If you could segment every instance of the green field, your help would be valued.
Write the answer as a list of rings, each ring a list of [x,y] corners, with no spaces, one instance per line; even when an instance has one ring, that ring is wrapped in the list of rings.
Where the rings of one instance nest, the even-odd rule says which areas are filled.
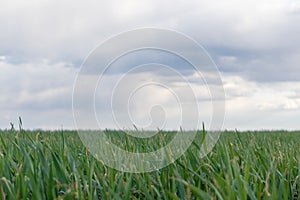
[[[148,173],[133,174],[120,172],[107,167],[96,160],[81,143],[76,131],[30,131],[14,130],[0,130],[0,199],[300,199],[300,132],[274,131],[258,131],[244,132],[224,131],[214,148],[207,157],[200,159],[198,155],[199,142],[203,136],[203,131],[200,131],[194,143],[176,162],[163,169]],[[138,147],[132,142],[120,131],[107,131],[106,134],[114,140],[119,141],[122,147],[134,151],[147,150],[145,144],[140,142]],[[148,142],[152,143],[151,148],[156,148],[163,144],[152,138]],[[160,132],[158,137],[172,138],[173,132]],[[158,140],[166,142],[169,140]]]

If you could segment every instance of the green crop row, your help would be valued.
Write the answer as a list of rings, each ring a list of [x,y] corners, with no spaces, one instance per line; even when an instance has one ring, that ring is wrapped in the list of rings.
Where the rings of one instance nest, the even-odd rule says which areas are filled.
[[[212,151],[204,158],[199,158],[199,143],[206,131],[200,131],[190,148],[176,161],[163,169],[148,173],[125,173],[109,168],[94,158],[82,144],[76,131],[26,131],[21,128],[17,130],[13,129],[0,131],[0,199],[133,199],[264,199],[300,199],[299,193],[300,187],[300,132],[274,131],[242,132],[224,131]],[[121,131],[106,130],[106,134],[117,144],[122,148],[133,151],[147,151],[159,148],[167,143],[177,133],[160,131],[160,135],[143,142],[127,136]]]

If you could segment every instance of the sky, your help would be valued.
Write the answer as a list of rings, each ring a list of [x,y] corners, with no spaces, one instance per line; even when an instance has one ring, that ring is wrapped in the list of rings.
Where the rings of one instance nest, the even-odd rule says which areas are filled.
[[[251,0],[239,1],[235,0],[215,1],[190,0],[180,1],[133,0],[129,1],[96,1],[92,0],[82,1],[35,0],[21,1],[1,1],[0,15],[0,129],[10,128],[10,122],[17,123],[18,117],[22,116],[24,128],[31,129],[41,128],[46,129],[75,129],[76,125],[73,118],[72,102],[74,83],[84,61],[97,46],[113,36],[131,30],[148,27],[172,30],[188,36],[203,46],[218,68],[226,97],[225,117],[222,129],[252,130],[257,129],[300,129],[300,21],[300,2],[296,0]],[[126,128],[130,126],[130,122],[117,126],[108,116],[112,115],[109,103],[115,106],[116,119],[120,122],[128,120],[128,115],[122,114],[130,109],[130,118],[142,127],[152,120],[152,125],[160,127],[164,122],[154,120],[163,117],[167,122],[166,128],[175,129],[180,125],[178,103],[170,91],[156,85],[145,87],[130,100],[127,107],[119,102],[122,92],[132,90],[131,85],[139,86],[146,80],[154,79],[167,81],[176,93],[184,96],[188,86],[176,74],[156,68],[160,73],[143,71],[127,75],[115,96],[113,101],[108,102],[108,96],[128,68],[119,66],[131,66],[143,57],[142,65],[154,58],[166,65],[172,65],[174,69],[183,73],[190,83],[201,112],[199,121],[209,124],[211,117],[211,103],[209,103],[209,92],[198,74],[185,70],[185,64],[166,54],[148,51],[131,55],[115,64],[111,72],[104,76],[105,85],[98,88],[96,96],[99,97],[96,114],[101,118],[100,128]],[[184,120],[196,122],[190,115]],[[193,106],[186,109],[193,113]],[[150,94],[152,98],[144,98]],[[187,125],[187,129],[195,127]]]

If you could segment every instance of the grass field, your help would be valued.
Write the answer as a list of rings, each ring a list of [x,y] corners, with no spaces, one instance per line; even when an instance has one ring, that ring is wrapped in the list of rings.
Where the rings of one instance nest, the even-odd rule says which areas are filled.
[[[0,199],[300,199],[299,193],[300,187],[300,132],[273,131],[245,132],[224,131],[211,153],[206,158],[198,159],[198,146],[197,141],[174,163],[163,169],[148,173],[133,174],[120,172],[105,166],[92,157],[82,144],[76,131],[30,131],[14,130],[0,130]],[[106,131],[112,139],[120,137],[122,131]],[[164,136],[172,136],[173,132],[160,132]],[[131,149],[130,141],[125,148]],[[198,140],[204,132],[200,131]]]

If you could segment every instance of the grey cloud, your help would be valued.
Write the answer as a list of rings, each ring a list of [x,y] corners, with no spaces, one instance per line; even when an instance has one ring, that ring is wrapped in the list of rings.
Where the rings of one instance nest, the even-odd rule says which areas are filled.
[[[262,50],[237,49],[227,48],[222,49],[212,48],[212,52],[213,58],[221,72],[230,73],[232,72],[244,77],[244,78],[259,82],[269,82],[288,81],[292,80],[295,81],[299,81],[300,70],[299,63],[300,49],[299,51],[275,49],[270,51]]]
[[[299,46],[300,40],[300,27],[295,25],[300,23],[300,17],[296,15],[289,15],[293,9],[292,5],[286,2],[280,1],[277,7],[268,6],[263,3],[246,2],[243,6],[240,2],[236,2],[235,7],[226,6],[224,2],[217,5],[213,3],[204,5],[203,9],[199,8],[199,12],[192,12],[179,19],[178,25],[178,29],[184,31],[203,44],[216,62],[221,72],[234,72],[244,77],[255,81],[262,82],[292,80],[296,81],[300,78],[299,58],[292,63],[288,60],[293,55],[300,55],[300,50]],[[226,56],[236,57],[236,62],[231,64],[220,62],[220,58]],[[234,9],[239,7],[239,10]]]
[[[296,14],[300,6],[295,2],[290,3],[282,1],[277,2],[277,7],[268,6],[264,3],[231,1],[206,3],[197,1],[179,2],[170,9],[164,9],[169,5],[174,3],[170,1],[163,2],[164,6],[159,2],[144,2],[143,7],[138,1],[123,7],[121,1],[115,1],[108,3],[89,1],[85,3],[67,1],[58,5],[57,1],[46,2],[42,1],[33,5],[29,3],[19,5],[15,3],[5,4],[1,7],[0,21],[2,25],[0,39],[1,43],[0,54],[9,56],[8,62],[19,63],[30,62],[36,59],[47,59],[53,62],[69,62],[78,67],[93,48],[112,34],[116,34],[122,31],[141,26],[149,25],[178,30],[194,38],[200,43],[204,45],[217,63],[221,71],[228,72],[237,72],[246,78],[258,81],[280,81],[288,79],[298,80],[299,68],[290,63],[281,60],[287,58],[290,53],[300,53],[299,42],[300,28],[294,24],[299,24],[300,16]],[[220,56],[237,56],[237,62],[233,65],[224,65],[218,61]],[[264,78],[263,74],[268,74],[273,71],[272,75]],[[254,63],[257,59],[260,63]]]
[[[1,92],[0,101],[0,114],[2,123],[8,124],[20,115],[30,121],[32,126],[36,121],[36,125],[30,127],[36,127],[42,124],[38,123],[42,114],[43,116],[44,124],[51,123],[58,120],[52,117],[56,111],[57,115],[60,113],[70,113],[70,115],[63,114],[62,123],[66,119],[69,123],[71,118],[72,86],[76,72],[73,68],[67,67],[62,63],[53,65],[46,63],[41,63],[21,64],[15,65],[8,63],[0,62],[0,94]]]
[[[292,86],[300,80],[300,48],[299,5],[298,1],[287,1],[281,0],[274,2],[262,1],[239,1],[235,0],[223,1],[187,1],[175,2],[170,0],[166,1],[134,1],[130,2],[116,1],[105,2],[88,0],[84,2],[60,1],[19,2],[19,1],[2,2],[0,9],[0,56],[5,56],[5,62],[9,67],[0,66],[0,102],[1,110],[0,121],[6,123],[17,115],[25,115],[32,125],[39,124],[45,128],[47,123],[56,127],[60,120],[66,120],[71,125],[69,100],[76,72],[86,56],[99,44],[112,35],[132,29],[147,26],[166,28],[177,30],[193,38],[205,47],[216,63],[225,79],[225,86],[228,90],[229,100],[234,100],[233,107],[241,103],[240,97],[246,96],[251,99],[257,92],[256,88],[264,84],[271,84],[267,87],[287,91],[296,91],[294,94],[285,94],[291,98],[297,98],[299,94]],[[128,70],[128,66],[154,61],[171,66],[185,74],[195,87],[201,87],[198,76],[194,77],[192,72],[187,64],[171,56],[154,52],[142,52],[122,58],[116,62],[110,74],[120,74]],[[282,112],[283,116],[288,118],[298,116],[294,111],[289,117],[283,105],[279,110],[271,110],[262,114],[258,110],[252,113],[247,109],[247,105],[243,104],[238,112],[229,106],[230,117],[228,121],[232,119],[231,127],[238,126],[240,121],[241,126],[247,127],[247,123],[251,120],[251,126],[260,127],[259,122],[252,122],[259,115],[266,118],[274,112]],[[173,84],[177,84],[178,80],[167,73],[163,74],[159,71],[152,71],[153,75],[162,76]],[[235,83],[234,77],[225,78],[229,74],[239,77],[246,82],[241,85]],[[273,86],[273,83],[292,81],[282,88]],[[198,100],[206,100],[206,96],[199,95]],[[271,126],[272,122],[266,120],[264,124]],[[285,124],[295,126],[296,122],[290,122]],[[229,88],[227,83],[237,84]],[[281,121],[278,116],[274,123]],[[26,100],[22,94],[30,96]],[[39,114],[43,116],[43,120],[39,118]],[[243,112],[248,116],[241,116]],[[173,42],[180,45],[178,41]]]

